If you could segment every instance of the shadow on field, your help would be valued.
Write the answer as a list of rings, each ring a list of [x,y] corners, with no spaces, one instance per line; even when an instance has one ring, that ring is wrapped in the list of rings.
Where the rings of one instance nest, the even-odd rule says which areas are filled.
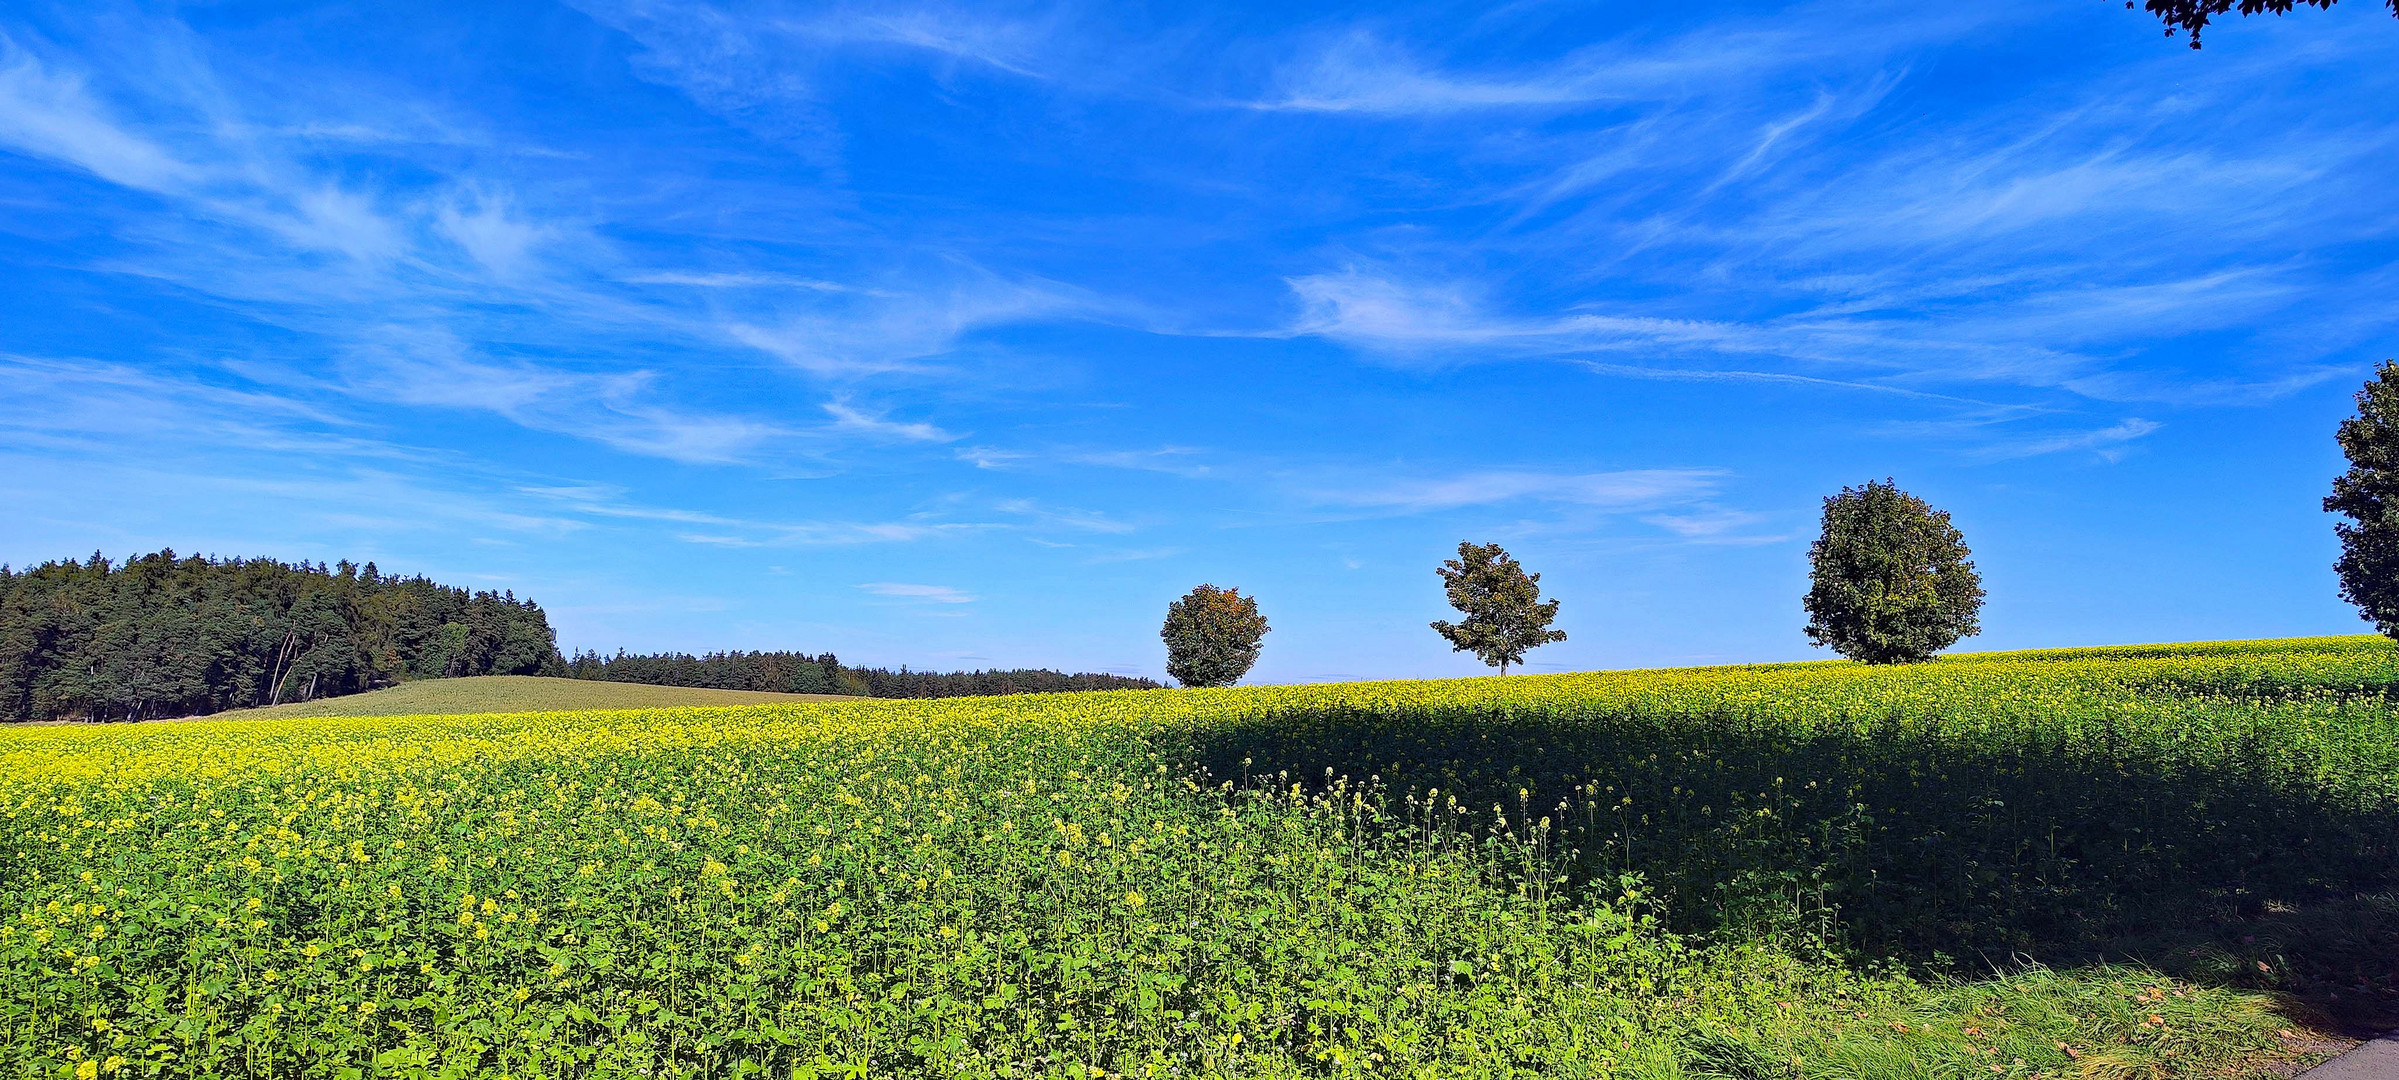
[[[1551,721],[1469,711],[1393,713],[1308,710],[1187,733],[1169,750],[1219,782],[1317,789],[1335,777],[1378,784],[1393,828],[1426,828],[1427,811],[1408,798],[1438,788],[1441,826],[1488,835],[1499,806],[1517,829],[1548,816],[1575,880],[1604,882],[1637,871],[1676,930],[1724,937],[1777,936],[1829,940],[1841,949],[1964,974],[2035,961],[2055,967],[2127,959],[2198,980],[2284,990],[2350,1027],[2399,1025],[2399,810],[2374,782],[2322,778],[2310,757],[2259,747],[2189,751],[2154,743],[1958,735],[1893,724],[1879,730],[1807,731],[1738,716],[1575,715]]]

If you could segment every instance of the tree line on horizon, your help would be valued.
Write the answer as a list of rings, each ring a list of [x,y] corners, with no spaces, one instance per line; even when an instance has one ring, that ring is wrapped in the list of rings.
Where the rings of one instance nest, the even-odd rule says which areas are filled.
[[[1145,678],[1102,673],[1067,673],[1046,668],[941,672],[852,667],[842,664],[833,653],[723,651],[696,655],[677,652],[638,655],[621,650],[609,657],[596,652],[579,652],[567,660],[565,674],[573,678],[683,687],[911,699],[1077,691],[1161,688],[1162,684]]]

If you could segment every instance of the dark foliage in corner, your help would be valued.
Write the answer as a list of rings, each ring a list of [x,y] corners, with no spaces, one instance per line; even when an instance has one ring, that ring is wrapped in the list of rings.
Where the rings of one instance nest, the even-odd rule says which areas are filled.
[[[494,674],[545,674],[563,670],[553,633],[541,608],[508,592],[469,592],[416,577],[383,576],[375,566],[288,564],[268,559],[181,558],[170,550],[113,563],[96,553],[87,562],[55,561],[17,572],[0,566],[0,720],[133,720],[190,715],[353,693],[417,678]]]
[[[1978,612],[1985,594],[1961,534],[1947,515],[1886,481],[1843,490],[1825,500],[1821,536],[1811,547],[1811,588],[1803,602],[1810,619],[1806,634],[1816,646],[1829,646],[1845,657],[1870,663],[1923,662],[1961,638],[1979,633]]]
[[[2285,14],[2302,5],[2325,9],[2332,7],[2336,0],[2146,0],[2143,6],[2146,11],[2158,17],[2164,25],[2164,31],[2169,38],[2179,32],[2187,32],[2191,49],[2201,49],[2201,32],[2215,17],[2236,12],[2243,16],[2263,14]],[[2399,18],[2399,0],[2386,0],[2386,6]],[[2132,0],[2125,0],[2127,9],[2134,7]]]

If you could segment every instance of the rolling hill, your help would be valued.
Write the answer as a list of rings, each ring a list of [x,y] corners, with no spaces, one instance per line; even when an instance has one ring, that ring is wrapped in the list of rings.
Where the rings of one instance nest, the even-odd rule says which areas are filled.
[[[482,676],[418,681],[366,693],[212,714],[208,719],[258,719],[333,716],[441,715],[695,706],[711,706],[866,700],[855,696],[791,694],[682,687],[531,676]]]

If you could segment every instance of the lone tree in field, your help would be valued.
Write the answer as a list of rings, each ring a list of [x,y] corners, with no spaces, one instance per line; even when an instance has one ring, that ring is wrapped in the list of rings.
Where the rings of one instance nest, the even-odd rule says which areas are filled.
[[[1460,624],[1437,620],[1430,625],[1459,651],[1470,651],[1505,675],[1509,664],[1521,664],[1527,650],[1547,643],[1566,640],[1566,633],[1548,628],[1558,613],[1558,600],[1541,601],[1537,573],[1529,574],[1498,544],[1480,545],[1461,541],[1458,557],[1444,562],[1437,570],[1444,580],[1449,603],[1467,616]]]
[[[2323,501],[2324,509],[2352,519],[2335,525],[2344,552],[2336,564],[2342,595],[2384,634],[2399,638],[2399,363],[2386,360],[2356,396],[2358,414],[2340,423],[2336,437],[2351,467],[2334,481],[2332,494]]]
[[[1263,636],[1271,629],[1253,598],[1240,596],[1238,589],[1221,589],[1204,583],[1170,605],[1161,634],[1168,648],[1167,672],[1185,687],[1227,686],[1236,682],[1253,666],[1259,655]]]
[[[1803,603],[1811,621],[1805,632],[1816,646],[1829,646],[1849,659],[1880,664],[1924,661],[1961,638],[1979,633],[1978,613],[1984,593],[1962,537],[1947,515],[1886,481],[1843,490],[1825,500],[1821,536],[1811,547],[1812,586]]]

